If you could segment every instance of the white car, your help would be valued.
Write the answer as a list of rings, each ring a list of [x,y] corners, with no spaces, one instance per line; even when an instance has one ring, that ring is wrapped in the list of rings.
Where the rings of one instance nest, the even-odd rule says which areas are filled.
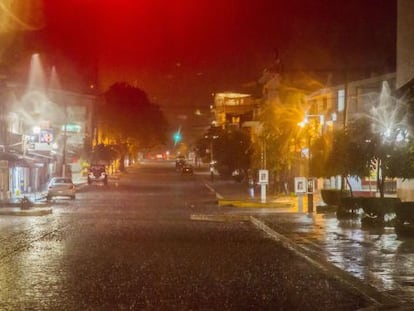
[[[71,199],[75,199],[76,187],[73,183],[71,178],[63,177],[55,177],[50,180],[50,181],[48,185],[47,200],[51,200],[54,197],[70,197]]]

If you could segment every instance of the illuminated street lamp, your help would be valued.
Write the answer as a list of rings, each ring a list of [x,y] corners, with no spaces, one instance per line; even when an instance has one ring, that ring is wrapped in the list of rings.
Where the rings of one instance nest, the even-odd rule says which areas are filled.
[[[313,212],[313,200],[314,184],[314,180],[315,179],[310,176],[311,166],[311,134],[308,127],[307,131],[308,145],[308,155],[307,182],[307,189],[306,189],[308,200],[308,212],[311,213]],[[306,114],[304,120],[298,123],[298,124],[301,128],[305,128],[309,123],[309,119],[312,118],[317,118],[319,119],[319,123],[322,127],[323,126],[325,121],[324,119],[324,115],[312,115]]]
[[[211,180],[214,181],[214,167],[215,163],[214,156],[214,142],[212,142],[220,136],[217,135],[212,134],[208,135],[203,136],[207,139],[209,139],[209,148],[208,152],[210,153],[210,163],[209,168],[210,172]]]

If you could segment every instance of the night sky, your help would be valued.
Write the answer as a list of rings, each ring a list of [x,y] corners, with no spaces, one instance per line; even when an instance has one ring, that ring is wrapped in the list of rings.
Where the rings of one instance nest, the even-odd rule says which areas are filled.
[[[343,69],[346,65],[351,75],[362,76],[395,70],[396,10],[396,0],[352,0],[342,1],[320,0],[145,0],[45,0],[45,27],[42,31],[50,53],[54,55],[62,76],[71,77],[64,72],[68,68],[75,68],[91,81],[96,80],[102,91],[116,81],[126,81],[146,91],[151,99],[162,107],[168,114],[179,114],[189,107],[207,109],[212,102],[211,93],[229,90],[251,92],[263,69],[272,62],[275,50],[279,51],[286,75],[300,73],[314,77],[323,85],[329,73],[333,73],[334,81],[340,82],[343,76]]]

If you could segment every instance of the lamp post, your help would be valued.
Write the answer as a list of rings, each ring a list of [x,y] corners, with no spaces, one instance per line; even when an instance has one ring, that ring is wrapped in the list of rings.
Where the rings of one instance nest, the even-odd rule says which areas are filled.
[[[213,148],[213,141],[211,138],[210,143],[210,164],[213,164],[214,163]]]
[[[313,200],[314,184],[314,180],[311,176],[310,174],[311,170],[311,159],[312,155],[311,150],[311,135],[310,130],[308,124],[309,124],[309,118],[318,118],[319,120],[320,125],[324,125],[324,115],[312,115],[306,114],[304,120],[298,124],[299,126],[303,128],[306,126],[309,128],[306,129],[307,133],[308,157],[307,166],[307,188],[306,188],[308,203],[308,212],[311,213],[313,212]]]
[[[62,176],[65,177],[66,177],[66,154],[67,136],[67,131],[66,124],[65,122],[64,129],[63,143],[62,158]]]
[[[214,135],[208,135],[204,137],[209,138],[210,142],[209,150],[210,154],[210,163],[209,167],[211,179],[212,183],[214,180],[214,163],[215,165],[214,156],[214,145],[213,140],[218,138],[218,136],[213,134]]]
[[[64,109],[64,126],[63,139],[62,158],[62,176],[65,177],[66,177],[66,158],[67,140],[67,123],[68,119],[67,112],[67,106],[65,102]]]

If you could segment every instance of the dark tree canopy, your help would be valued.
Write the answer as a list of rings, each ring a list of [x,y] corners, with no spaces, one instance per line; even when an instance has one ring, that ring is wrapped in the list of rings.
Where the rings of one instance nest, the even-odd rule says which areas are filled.
[[[97,163],[101,162],[105,163],[109,163],[119,157],[119,153],[110,145],[106,146],[102,144],[97,144],[94,148],[91,154],[91,163]]]
[[[139,88],[133,87],[126,83],[114,83],[104,95],[105,101],[100,112],[98,112],[99,120],[108,135],[120,142],[139,145],[140,148],[150,148],[156,145],[165,143],[167,130],[167,122],[163,114],[158,106],[150,102],[146,93]]]
[[[252,149],[251,147],[252,143],[249,134],[239,129],[223,129],[219,127],[211,127],[197,143],[198,155],[206,161],[211,161],[211,154],[214,153],[213,159],[216,163],[215,166],[221,175],[230,175],[234,170],[238,169],[242,171],[247,171],[251,165]]]
[[[243,171],[247,171],[250,166],[252,150],[251,147],[251,141],[249,135],[243,131],[238,129],[224,131],[224,135],[218,137],[214,142],[214,157],[217,162],[217,167],[221,175],[229,175],[237,169],[241,169]]]
[[[100,133],[100,139],[99,143],[92,152],[92,157],[107,161],[112,161],[115,154],[111,151],[115,150],[120,162],[120,171],[124,170],[124,161],[127,156],[131,159],[135,158],[139,150],[149,149],[166,143],[168,124],[162,112],[158,106],[150,102],[146,93],[140,89],[132,86],[126,83],[115,83],[104,94],[104,101],[96,110],[97,125]]]

